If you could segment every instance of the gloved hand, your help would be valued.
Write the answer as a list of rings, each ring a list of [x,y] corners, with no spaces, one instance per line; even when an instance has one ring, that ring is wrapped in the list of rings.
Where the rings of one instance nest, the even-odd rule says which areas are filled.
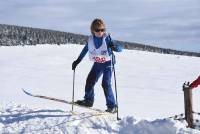
[[[122,52],[123,46],[117,42],[115,41],[113,41],[109,43],[109,47],[113,50],[112,51],[118,52]]]
[[[82,61],[79,59],[75,60],[72,64],[72,70],[75,70],[76,66]]]
[[[109,46],[113,51],[115,48],[115,47],[113,42],[112,40],[109,44]]]

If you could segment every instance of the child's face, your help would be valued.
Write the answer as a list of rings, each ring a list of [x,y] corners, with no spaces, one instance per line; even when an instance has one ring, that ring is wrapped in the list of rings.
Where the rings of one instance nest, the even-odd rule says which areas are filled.
[[[100,27],[94,30],[94,32],[95,36],[98,37],[102,37],[103,36],[105,32],[105,28],[104,27]]]

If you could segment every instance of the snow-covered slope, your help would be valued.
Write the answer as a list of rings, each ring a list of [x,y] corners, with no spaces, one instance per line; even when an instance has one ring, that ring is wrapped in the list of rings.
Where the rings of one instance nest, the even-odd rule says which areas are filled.
[[[122,119],[121,121],[116,121],[116,115],[93,116],[94,112],[75,107],[75,111],[79,114],[73,115],[68,111],[72,110],[70,105],[63,104],[41,99],[33,98],[24,94],[20,88],[24,88],[33,93],[51,96],[67,100],[71,100],[72,92],[72,82],[73,72],[71,69],[71,64],[78,56],[83,46],[75,45],[63,45],[59,46],[53,45],[39,45],[37,46],[13,47],[0,47],[0,87],[1,91],[0,98],[1,105],[0,110],[0,132],[3,133],[132,133],[147,134],[151,133],[155,134],[186,133],[200,133],[200,132],[185,128],[185,124],[171,120],[165,118],[178,114],[183,113],[183,99],[182,84],[186,81],[191,81],[199,75],[200,69],[200,59],[196,57],[191,57],[171,55],[165,55],[147,52],[129,50],[125,50],[121,53],[116,54],[117,61],[116,68],[119,102],[119,114]],[[92,64],[86,57],[79,65],[76,71],[75,94],[75,99],[82,99],[84,94],[84,88],[85,80]],[[94,106],[105,110],[105,100],[101,86],[101,81],[100,79],[95,88],[95,102]],[[200,94],[200,90],[193,90],[194,111],[200,111],[198,103]]]
[[[33,109],[26,106],[18,105],[11,103],[5,103],[1,104],[0,111],[1,116],[0,117],[0,133],[16,133],[23,134],[29,133],[36,134],[40,133],[41,134],[65,134],[69,133],[70,134],[74,133],[87,134],[95,134],[99,133],[106,134],[110,133],[131,134],[173,134],[177,133],[180,134],[189,133],[193,134],[198,133],[198,131],[190,129],[185,128],[184,124],[176,121],[171,120],[159,119],[153,121],[143,120],[138,120],[133,116],[129,116],[125,117],[120,121],[116,120],[115,116],[111,115],[102,115],[98,116],[91,112],[84,113],[80,113],[75,115],[69,112],[65,112],[59,109],[41,109],[35,108]]]

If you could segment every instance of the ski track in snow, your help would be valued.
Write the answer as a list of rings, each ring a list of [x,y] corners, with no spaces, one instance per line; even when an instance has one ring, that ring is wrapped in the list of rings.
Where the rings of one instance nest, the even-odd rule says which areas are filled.
[[[94,112],[76,107],[77,115],[74,115],[70,112],[71,106],[54,102],[47,100],[38,99],[25,95],[20,89],[24,87],[33,93],[66,99],[71,99],[72,78],[71,64],[77,57],[83,46],[78,45],[63,45],[59,46],[53,45],[43,45],[19,47],[0,47],[0,87],[1,91],[0,98],[0,133],[5,134],[25,134],[29,133],[38,134],[63,134],[70,133],[88,134],[86,133],[99,134],[117,133],[124,134],[199,134],[200,131],[186,128],[186,123],[164,118],[178,114],[183,113],[183,99],[181,86],[185,80],[191,81],[195,79],[200,71],[200,58],[183,56],[158,54],[154,53],[130,50],[125,50],[120,54],[116,54],[117,60],[116,69],[119,94],[119,114],[122,118],[121,122],[116,120],[116,115],[107,115],[95,116]],[[86,56],[83,61],[78,67],[76,72],[75,99],[83,97],[84,93],[85,78],[90,69],[91,65]],[[104,109],[105,102],[101,86],[99,82],[95,88],[96,96],[94,107]],[[199,90],[194,90],[194,107],[195,111],[200,111],[198,104],[198,99],[200,94]]]

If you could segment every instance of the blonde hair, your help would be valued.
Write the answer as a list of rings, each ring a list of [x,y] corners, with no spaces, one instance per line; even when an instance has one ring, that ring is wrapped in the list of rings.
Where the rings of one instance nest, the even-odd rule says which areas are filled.
[[[90,29],[92,34],[94,34],[94,31],[99,28],[102,27],[105,29],[105,22],[104,24],[103,20],[97,18],[96,19],[95,18],[91,24],[91,25]]]

